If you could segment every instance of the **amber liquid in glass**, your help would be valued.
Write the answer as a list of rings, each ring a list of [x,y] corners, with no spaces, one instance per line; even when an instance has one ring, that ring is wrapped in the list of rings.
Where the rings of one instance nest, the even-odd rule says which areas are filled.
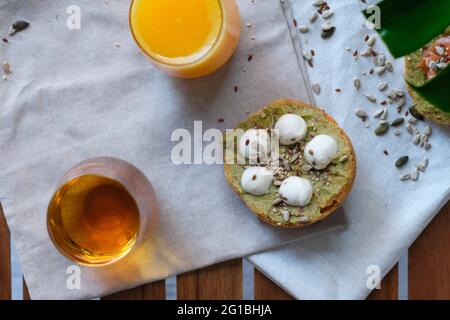
[[[61,252],[69,258],[83,264],[91,265],[108,263],[119,259],[130,251],[136,240],[139,228],[139,210],[135,200],[124,186],[118,181],[102,176],[89,174],[78,177],[68,181],[59,188],[54,195],[48,207],[48,227],[50,235]]]

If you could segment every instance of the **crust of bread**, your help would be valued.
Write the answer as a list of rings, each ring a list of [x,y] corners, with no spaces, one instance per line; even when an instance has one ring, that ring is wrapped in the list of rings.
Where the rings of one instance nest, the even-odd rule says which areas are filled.
[[[309,108],[321,113],[325,116],[327,120],[338,128],[341,136],[352,153],[352,157],[349,157],[351,172],[351,178],[344,187],[343,187],[338,195],[334,197],[329,206],[321,209],[321,214],[319,218],[306,223],[284,223],[280,225],[268,218],[265,212],[257,206],[244,201],[251,211],[261,220],[266,223],[279,228],[297,228],[312,224],[322,220],[326,218],[340,207],[352,189],[356,175],[356,156],[351,141],[345,132],[341,129],[333,118],[322,110],[304,102],[296,100],[286,99],[280,99],[268,104],[272,107],[277,106],[293,105],[301,109],[305,109]],[[225,176],[227,181],[233,190],[240,196],[240,192],[237,186],[233,184],[232,169],[233,165],[225,164],[224,167]],[[249,118],[256,116],[263,112],[263,108],[261,110],[249,116]]]

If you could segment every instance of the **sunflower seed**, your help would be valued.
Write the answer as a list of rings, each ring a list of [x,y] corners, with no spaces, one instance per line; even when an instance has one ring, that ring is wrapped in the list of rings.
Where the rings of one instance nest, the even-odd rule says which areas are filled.
[[[400,130],[398,128],[395,132],[396,137],[397,136],[400,136],[401,134]]]
[[[272,204],[272,206],[277,206],[283,202],[284,201],[280,198],[278,198],[274,200]]]
[[[333,25],[329,22],[322,24],[321,27],[323,31],[329,31],[333,29],[334,28]]]
[[[348,155],[346,155],[342,156],[339,160],[339,162],[343,163],[349,160],[347,159],[349,158]]]
[[[368,100],[371,102],[376,103],[377,100],[376,99],[374,96],[368,93],[364,93],[364,95],[367,99]]]
[[[405,181],[410,179],[411,178],[411,174],[407,173],[404,174],[400,176],[400,180]]]
[[[314,0],[313,2],[313,6],[318,7],[322,6],[324,3],[324,1],[322,0]]]
[[[299,27],[299,31],[303,33],[305,33],[309,31],[309,27],[305,25],[303,25]]]
[[[283,210],[282,212],[283,220],[284,222],[288,222],[290,219],[290,214],[288,210]]]
[[[12,67],[9,62],[5,61],[2,64],[3,71],[5,75],[9,75],[13,73]]]
[[[301,223],[305,223],[310,222],[310,219],[309,218],[305,216],[301,216],[299,219],[299,220]]]
[[[389,123],[382,123],[374,130],[375,134],[379,136],[382,135],[386,134],[389,129]]]
[[[312,59],[312,54],[310,52],[303,50],[302,52],[303,58],[307,61],[311,61]]]
[[[424,134],[427,136],[431,136],[432,132],[432,130],[430,126],[428,125],[427,125],[424,130]]]
[[[418,120],[424,120],[424,117],[419,113],[418,112],[415,107],[416,106],[411,106],[409,109],[409,113],[415,118]]]
[[[412,144],[418,145],[420,142],[420,136],[422,135],[418,134],[415,134],[415,135],[412,141],[414,143]]]
[[[380,118],[379,116],[380,120],[386,120],[388,115],[388,110],[389,109],[385,108],[384,107],[383,112],[380,116]]]
[[[374,111],[376,112],[373,113],[373,117],[376,118],[380,117],[383,113],[385,109],[384,108],[380,108]]]
[[[298,158],[299,157],[299,153],[295,153],[290,160],[290,164],[291,163],[295,162]]]
[[[417,167],[411,174],[411,179],[412,181],[416,181],[418,179],[419,175],[419,170],[417,170]]]
[[[413,117],[411,117],[408,119],[408,123],[412,124],[413,125],[417,123],[417,119]]]
[[[355,112],[356,116],[363,120],[363,121],[367,119],[368,116],[367,112],[361,109],[356,109]]]
[[[420,147],[424,147],[425,143],[429,142],[428,141],[428,136],[424,134],[421,134],[419,142]]]
[[[313,11],[309,18],[309,20],[312,24],[313,23],[317,20],[318,16],[317,12]]]
[[[393,64],[389,61],[385,63],[385,66],[387,71],[392,73],[394,70]]]
[[[391,90],[387,92],[387,96],[391,99],[395,100],[397,97],[397,95],[394,90]]]
[[[398,107],[403,107],[405,104],[405,98],[403,97],[401,97],[398,101],[397,103]]]
[[[380,53],[377,57],[377,65],[381,66],[385,66],[386,60],[386,59],[385,55],[381,53],[381,55]]]
[[[381,75],[385,72],[386,68],[385,66],[378,66],[380,67],[376,67],[374,70],[377,75]]]
[[[429,150],[432,146],[431,143],[427,142],[426,144],[425,142],[424,148],[425,150]]]
[[[410,124],[412,123],[408,123],[406,127],[407,132],[412,135],[414,132],[414,127]]]
[[[312,166],[308,164],[304,164],[302,167],[302,171],[303,173],[307,173],[312,170],[313,167]]]
[[[360,90],[359,89],[361,86],[361,82],[359,78],[354,78],[353,82],[354,84],[354,88],[355,86],[356,90]]]
[[[274,186],[281,186],[282,182],[283,181],[277,180],[274,181]]]
[[[400,118],[396,118],[391,124],[391,126],[398,126],[404,123],[404,118],[402,117],[398,117]]]
[[[334,14],[334,12],[330,9],[328,10],[327,10],[322,13],[322,17],[323,19],[327,19],[331,18]]]
[[[362,54],[360,55],[365,56],[370,56],[372,52],[373,49],[370,47],[368,47],[360,53]]]
[[[366,42],[369,47],[373,47],[375,43],[375,39],[376,41],[375,37],[372,36],[368,38]]]
[[[404,91],[397,89],[392,90],[394,91],[397,96],[402,97],[404,96]]]
[[[416,168],[420,171],[425,172],[425,170],[428,164],[428,158],[425,157],[422,161],[416,164]]]
[[[388,87],[388,83],[386,82],[380,82],[382,83],[378,84],[377,88],[381,91],[383,91]]]
[[[312,89],[315,94],[318,95],[320,94],[321,88],[319,84],[317,83],[316,83],[312,85]]]

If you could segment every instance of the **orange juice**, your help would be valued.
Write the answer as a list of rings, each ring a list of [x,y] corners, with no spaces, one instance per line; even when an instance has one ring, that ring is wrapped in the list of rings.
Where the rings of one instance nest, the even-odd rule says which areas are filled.
[[[234,0],[134,0],[131,5],[130,12],[130,26],[135,40],[144,53],[162,70],[172,76],[186,78],[199,77],[211,73],[223,65],[230,58],[237,46],[240,34],[240,15]]]

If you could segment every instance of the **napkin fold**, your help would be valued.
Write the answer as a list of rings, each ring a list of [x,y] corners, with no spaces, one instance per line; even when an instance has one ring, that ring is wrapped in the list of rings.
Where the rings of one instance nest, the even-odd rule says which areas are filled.
[[[224,178],[222,165],[175,165],[171,160],[171,134],[176,129],[183,128],[193,132],[194,121],[202,121],[203,130],[211,128],[231,128],[255,111],[271,101],[283,97],[310,100],[311,95],[296,54],[298,37],[292,40],[289,28],[293,26],[288,6],[283,7],[279,1],[237,1],[242,15],[242,39],[236,53],[228,64],[210,76],[191,80],[173,79],[156,70],[139,51],[128,31],[128,1],[19,0],[0,2],[0,30],[5,34],[13,22],[20,19],[30,22],[30,28],[9,38],[9,43],[0,43],[0,60],[10,62],[14,72],[0,84],[0,197],[32,299],[76,299],[97,297],[212,264],[268,249],[345,225],[345,214],[342,210],[318,225],[298,230],[279,230],[258,221],[228,186]],[[47,206],[58,180],[65,171],[80,161],[94,156],[113,156],[127,160],[142,170],[153,184],[160,206],[156,224],[149,232],[149,242],[119,262],[103,268],[81,268],[81,289],[71,290],[65,285],[72,263],[60,255],[51,243],[46,230],[46,216]],[[81,29],[68,29],[67,22],[74,9],[81,12]]]

